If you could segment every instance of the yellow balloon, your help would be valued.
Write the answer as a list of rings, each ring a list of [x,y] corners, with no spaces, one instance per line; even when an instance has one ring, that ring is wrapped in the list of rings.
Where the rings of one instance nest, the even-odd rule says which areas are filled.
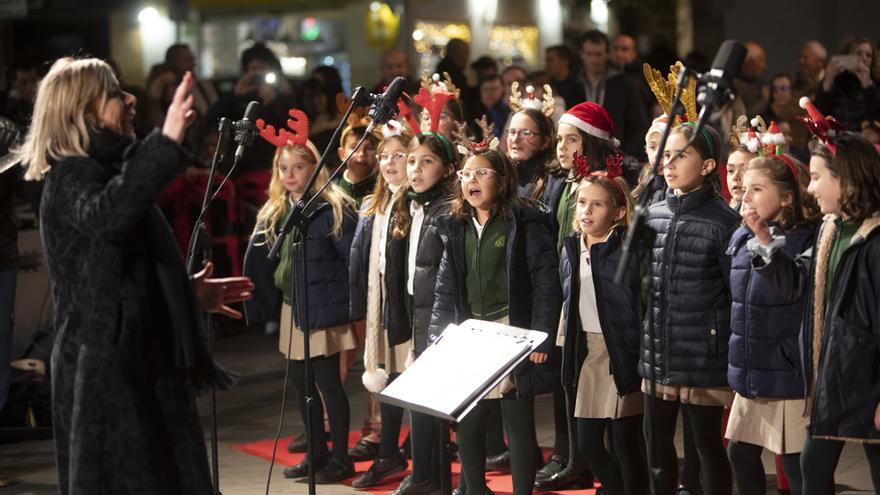
[[[368,9],[365,18],[365,24],[368,43],[374,48],[381,50],[386,50],[391,48],[394,44],[397,38],[399,29],[400,19],[392,10],[387,3],[381,3],[377,9],[372,8]]]

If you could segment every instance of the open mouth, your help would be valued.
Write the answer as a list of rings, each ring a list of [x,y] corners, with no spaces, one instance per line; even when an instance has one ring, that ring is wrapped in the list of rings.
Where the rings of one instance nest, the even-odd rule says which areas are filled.
[[[480,197],[481,193],[481,189],[477,187],[472,187],[468,189],[468,196],[469,198],[473,198],[475,199]]]

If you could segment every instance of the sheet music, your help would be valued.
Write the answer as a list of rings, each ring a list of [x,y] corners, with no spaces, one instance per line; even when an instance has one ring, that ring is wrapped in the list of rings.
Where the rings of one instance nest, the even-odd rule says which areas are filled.
[[[448,418],[464,415],[478,399],[483,396],[526,356],[546,338],[546,334],[495,323],[476,320],[468,320],[459,325],[449,325],[438,342],[428,347],[412,365],[380,394],[380,400],[384,397],[393,399],[399,404],[403,402],[414,405],[418,405],[420,409],[434,411]]]

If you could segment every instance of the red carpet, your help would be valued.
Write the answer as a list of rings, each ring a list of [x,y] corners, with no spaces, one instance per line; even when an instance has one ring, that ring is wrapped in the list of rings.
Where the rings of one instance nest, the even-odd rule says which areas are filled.
[[[233,449],[256,457],[271,461],[274,439],[269,439],[232,446]],[[487,485],[498,495],[512,495],[512,484],[509,473],[487,472]],[[276,457],[276,463],[285,466],[292,466],[303,460],[304,454],[290,454],[286,448],[292,437],[283,437],[279,442]],[[389,494],[395,490],[406,473],[401,473],[388,479],[385,484],[365,489],[363,491],[379,494]],[[568,495],[594,495],[595,489],[555,492],[542,492],[549,494],[558,493]],[[457,486],[460,470],[460,466],[457,461],[452,464],[453,480],[453,487]],[[355,463],[355,469],[359,475],[369,469],[371,461]],[[349,445],[353,446],[360,437],[360,431],[351,431],[349,438]],[[273,478],[282,482],[292,482],[283,478],[283,474],[278,470],[273,474]],[[349,487],[354,478],[342,483]],[[544,449],[545,460],[550,453],[548,449]],[[401,434],[401,442],[406,435],[405,430]]]

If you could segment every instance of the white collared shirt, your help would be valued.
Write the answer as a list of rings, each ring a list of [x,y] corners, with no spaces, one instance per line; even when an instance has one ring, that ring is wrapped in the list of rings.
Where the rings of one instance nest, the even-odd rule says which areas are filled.
[[[412,219],[409,235],[408,254],[408,265],[407,288],[409,296],[414,294],[414,276],[416,268],[416,257],[419,244],[422,225],[424,221],[424,206],[418,204],[415,200],[410,200],[410,212]]]

